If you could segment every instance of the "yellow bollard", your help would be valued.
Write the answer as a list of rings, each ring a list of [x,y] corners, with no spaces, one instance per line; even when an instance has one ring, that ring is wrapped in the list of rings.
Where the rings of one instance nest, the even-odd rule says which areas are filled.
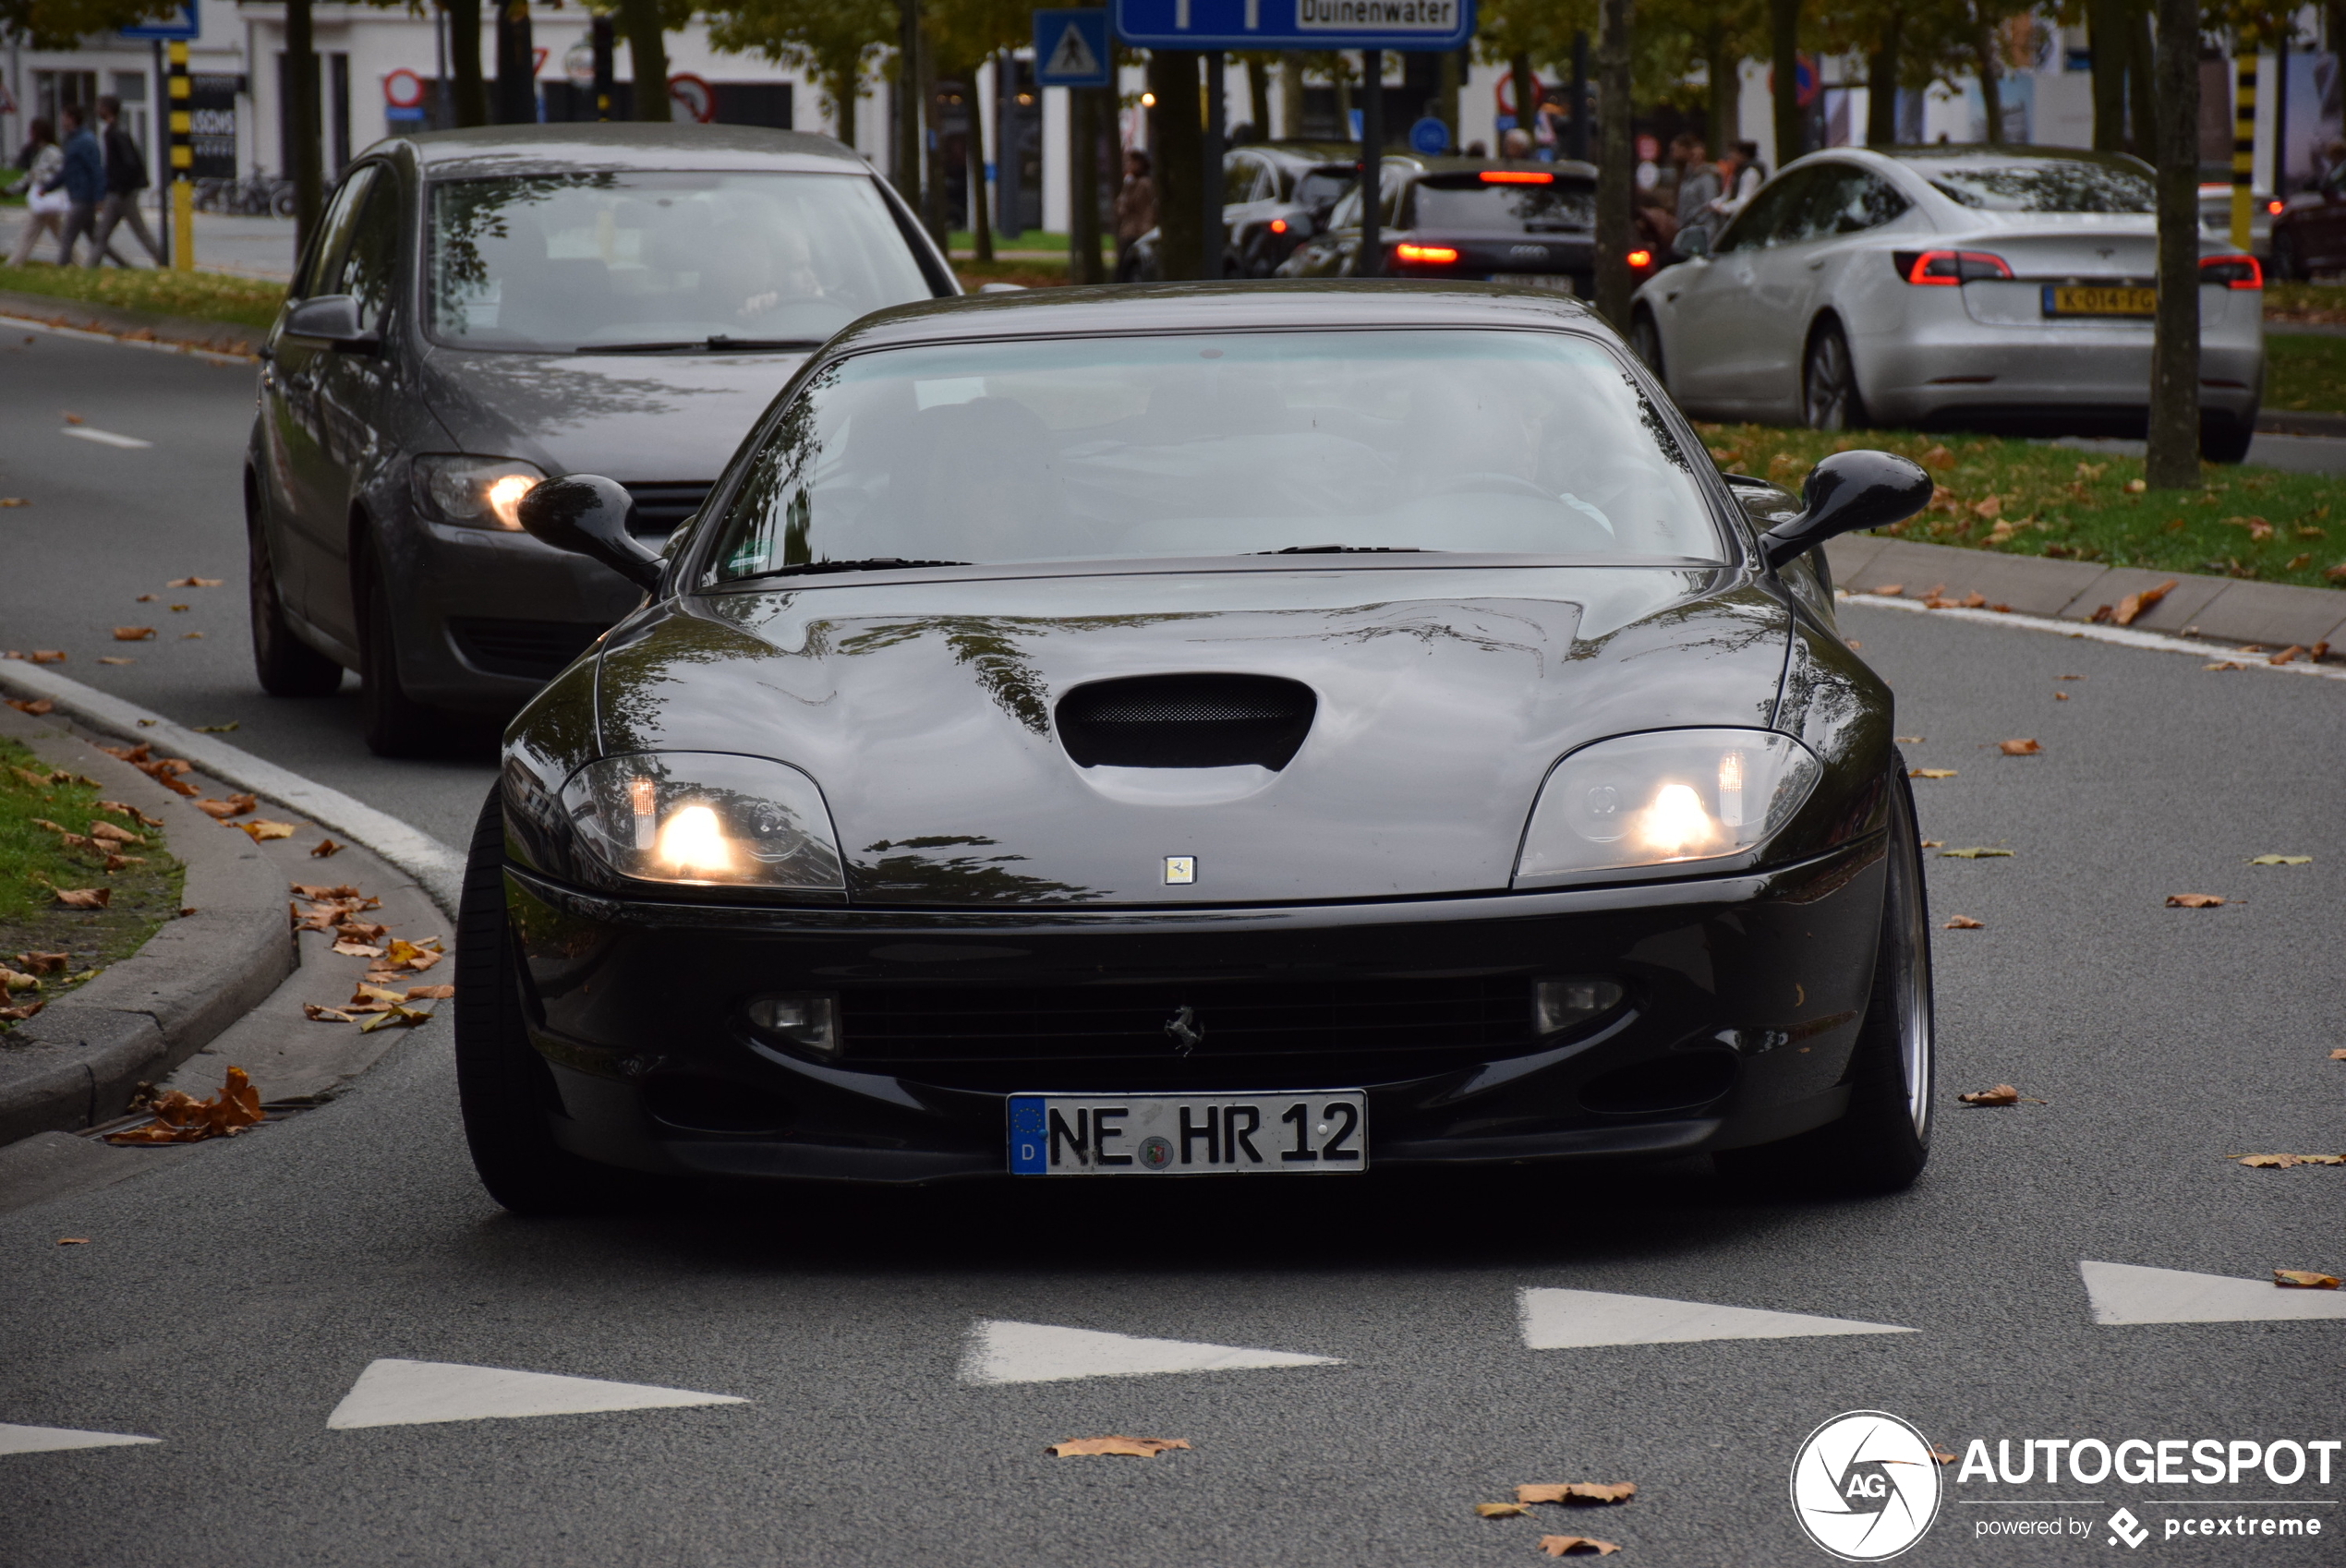
[[[2236,58],[2235,131],[2232,157],[2232,181],[2230,232],[2233,248],[2244,254],[2252,250],[2253,166],[2259,61],[2253,48]]]
[[[193,223],[191,83],[189,78],[187,43],[183,40],[174,40],[167,45],[168,162],[172,207],[172,236],[171,258],[174,271],[194,270]]]
[[[194,271],[193,221],[193,185],[183,177],[175,180],[172,185],[173,229],[172,258],[174,269],[179,271]]]

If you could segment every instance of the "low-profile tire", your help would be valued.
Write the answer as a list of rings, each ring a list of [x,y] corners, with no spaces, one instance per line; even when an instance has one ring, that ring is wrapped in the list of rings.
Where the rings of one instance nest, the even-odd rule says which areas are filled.
[[[409,757],[429,754],[445,743],[449,733],[445,715],[408,697],[399,677],[393,612],[386,574],[379,560],[372,560],[364,577],[364,610],[360,626],[362,730],[366,743],[375,754],[387,757]]]
[[[2245,419],[2214,414],[2202,414],[2199,441],[2200,454],[2204,462],[2234,464],[2245,462],[2255,438],[2255,423],[2253,416]]]
[[[454,956],[454,1047],[460,1105],[466,1141],[478,1178],[497,1203],[516,1214],[541,1215],[599,1212],[655,1190],[657,1178],[590,1162],[560,1147],[548,1119],[560,1109],[550,1070],[528,1043],[519,992],[519,978],[504,902],[504,837],[499,791],[493,788],[475,827],[463,883]]]
[[[345,671],[337,662],[302,642],[285,619],[264,531],[257,518],[248,521],[248,595],[255,671],[262,690],[272,696],[295,698],[329,696],[338,690]]]
[[[1813,331],[1803,356],[1802,409],[1805,422],[1811,429],[1838,430],[1864,428],[1868,419],[1844,332],[1837,322],[1828,320]]]
[[[1895,767],[1888,836],[1888,871],[1872,986],[1847,1078],[1851,1100],[1843,1116],[1832,1123],[1782,1142],[1720,1153],[1714,1160],[1723,1176],[1770,1186],[1844,1195],[1877,1195],[1904,1189],[1917,1177],[1928,1161],[1934,1116],[1935,1049],[1928,904],[1911,790],[1902,758]]]
[[[1640,308],[1633,315],[1629,333],[1629,346],[1638,358],[1646,365],[1654,377],[1666,382],[1658,324],[1650,310]]]

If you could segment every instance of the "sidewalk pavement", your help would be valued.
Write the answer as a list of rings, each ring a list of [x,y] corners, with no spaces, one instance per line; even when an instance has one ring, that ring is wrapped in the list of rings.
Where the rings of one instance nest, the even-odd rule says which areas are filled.
[[[195,266],[200,270],[290,282],[296,259],[294,241],[295,224],[291,219],[198,212],[193,214]],[[0,208],[0,259],[12,254],[30,211],[20,207]],[[115,251],[140,267],[149,259],[133,240],[123,238],[115,245]],[[45,236],[36,248],[34,259],[44,262],[55,259],[54,238]],[[145,210],[151,229],[155,222],[151,199]]]
[[[2282,648],[2328,643],[2346,650],[2346,592],[1941,546],[1871,535],[1852,535],[1831,540],[1825,548],[1834,584],[1852,593],[1878,593],[1895,586],[1912,599],[1930,595],[1956,600],[1978,593],[1989,608],[2056,619],[2090,622],[2098,610],[2169,582],[2174,585],[2158,603],[2129,622],[2134,629]]]

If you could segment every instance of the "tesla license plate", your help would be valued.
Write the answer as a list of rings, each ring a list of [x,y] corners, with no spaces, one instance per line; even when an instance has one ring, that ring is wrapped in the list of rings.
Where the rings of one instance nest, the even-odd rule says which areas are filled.
[[[2046,285],[2043,291],[2043,313],[2047,316],[2152,317],[2156,311],[2156,289],[2146,287],[2066,286]]]
[[[1008,1156],[1010,1174],[1043,1176],[1122,1176],[1235,1174],[1354,1174],[1367,1166],[1365,1097],[1360,1092],[1332,1091],[1225,1095],[1131,1095],[1128,1096],[1013,1095],[1008,1101]]]

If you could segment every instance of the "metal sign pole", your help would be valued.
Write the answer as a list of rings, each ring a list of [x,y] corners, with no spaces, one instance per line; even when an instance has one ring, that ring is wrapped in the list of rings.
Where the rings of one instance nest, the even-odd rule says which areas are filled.
[[[1382,251],[1381,221],[1381,163],[1384,137],[1383,112],[1383,49],[1367,49],[1362,52],[1364,88],[1361,114],[1362,141],[1360,163],[1361,235],[1354,270],[1356,276],[1373,278],[1381,275]]]
[[[1226,137],[1226,54],[1218,49],[1205,52],[1204,76],[1206,95],[1204,127],[1201,151],[1203,221],[1200,265],[1202,278],[1217,281],[1224,275],[1223,178],[1224,144]]]

